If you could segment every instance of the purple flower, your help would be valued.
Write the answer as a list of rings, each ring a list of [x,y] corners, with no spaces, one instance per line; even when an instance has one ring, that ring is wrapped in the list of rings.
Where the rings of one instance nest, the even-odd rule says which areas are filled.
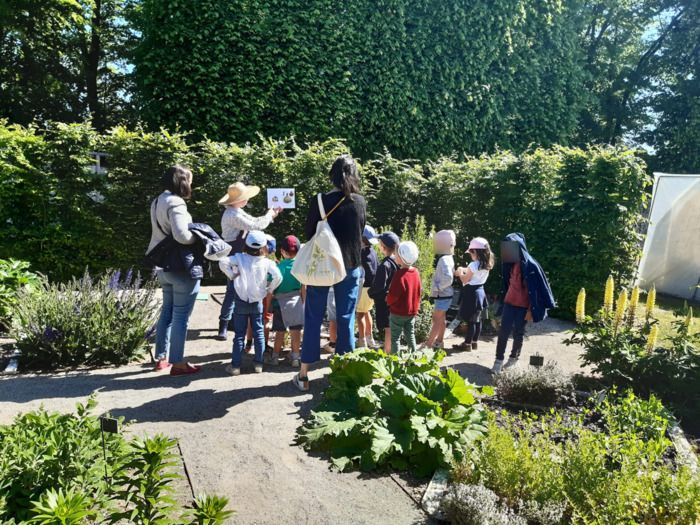
[[[44,340],[50,343],[54,342],[62,337],[62,333],[58,329],[51,327],[47,326],[44,330],[43,335]]]
[[[113,290],[118,290],[119,288],[119,283],[121,274],[120,270],[116,270],[111,276],[108,285],[109,288]]]
[[[124,288],[128,288],[131,285],[133,276],[133,272],[132,268],[130,268],[127,273],[126,277],[124,281]]]

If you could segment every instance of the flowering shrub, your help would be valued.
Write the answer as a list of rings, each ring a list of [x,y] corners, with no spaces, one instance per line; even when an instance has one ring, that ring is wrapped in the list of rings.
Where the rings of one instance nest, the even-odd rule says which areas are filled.
[[[640,292],[635,286],[630,295],[623,287],[614,301],[615,285],[611,276],[606,283],[602,308],[588,316],[585,311],[585,290],[581,290],[577,301],[576,316],[578,323],[566,344],[580,344],[584,350],[582,359],[585,365],[590,365],[610,383],[631,388],[645,395],[654,391],[665,401],[673,404],[678,408],[700,406],[700,334],[693,334],[691,328],[693,317],[691,307],[677,313],[677,319],[674,323],[674,333],[670,338],[670,348],[659,348],[658,343],[659,323],[654,314],[656,292],[653,287],[649,292],[642,316],[638,307]]]
[[[141,355],[145,349],[158,311],[154,284],[150,281],[144,283],[139,275],[129,272],[122,278],[120,271],[112,271],[95,280],[86,272],[82,278],[72,280],[64,284],[54,284],[43,278],[36,288],[20,291],[16,308],[13,334],[22,353],[21,366],[29,368],[53,368],[64,366],[114,364],[124,364]]]

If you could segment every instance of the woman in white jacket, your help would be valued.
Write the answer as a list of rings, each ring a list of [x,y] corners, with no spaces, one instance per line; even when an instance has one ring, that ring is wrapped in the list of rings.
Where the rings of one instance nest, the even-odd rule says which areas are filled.
[[[201,279],[193,279],[188,271],[179,272],[165,271],[161,268],[156,268],[156,274],[163,291],[163,300],[161,312],[156,331],[156,370],[164,370],[172,366],[170,375],[184,375],[198,372],[201,368],[184,361],[184,349],[189,319],[200,287]],[[189,245],[194,244],[196,240],[188,228],[192,220],[185,201],[191,197],[192,172],[179,164],[166,169],[162,180],[164,191],[152,202],[150,212],[151,217],[152,233],[147,253],[170,235],[178,244]]]

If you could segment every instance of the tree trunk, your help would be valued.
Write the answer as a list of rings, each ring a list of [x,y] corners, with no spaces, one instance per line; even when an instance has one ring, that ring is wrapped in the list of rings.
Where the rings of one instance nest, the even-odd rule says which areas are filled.
[[[99,130],[103,130],[105,125],[104,118],[104,114],[100,104],[98,93],[98,75],[101,51],[101,45],[100,36],[102,20],[102,15],[101,8],[102,0],[95,0],[91,23],[91,28],[89,48],[86,58],[86,70],[87,102],[94,126]]]

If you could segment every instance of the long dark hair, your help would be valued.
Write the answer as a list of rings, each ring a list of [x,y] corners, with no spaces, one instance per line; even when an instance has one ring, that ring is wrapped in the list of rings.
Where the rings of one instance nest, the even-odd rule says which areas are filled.
[[[351,193],[359,193],[360,189],[359,173],[356,162],[351,156],[346,154],[340,156],[334,161],[329,174],[331,181],[335,187],[341,190],[347,199],[352,199]]]
[[[165,170],[162,177],[162,184],[164,189],[185,199],[189,199],[192,194],[191,179],[192,181],[192,171],[181,165],[177,164]]]
[[[487,247],[484,249],[475,249],[469,250],[476,253],[480,271],[481,270],[492,270],[495,264],[495,257],[487,242]]]

